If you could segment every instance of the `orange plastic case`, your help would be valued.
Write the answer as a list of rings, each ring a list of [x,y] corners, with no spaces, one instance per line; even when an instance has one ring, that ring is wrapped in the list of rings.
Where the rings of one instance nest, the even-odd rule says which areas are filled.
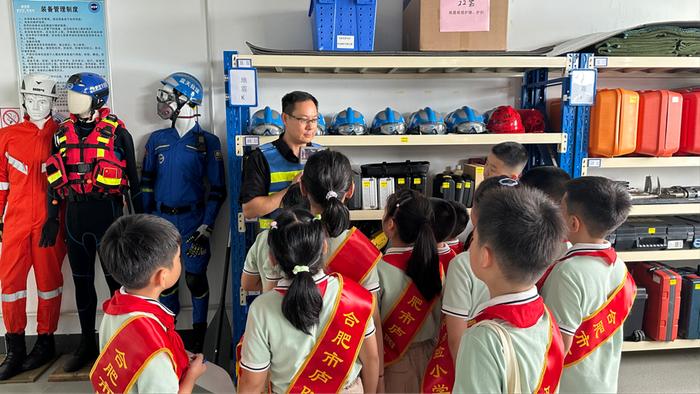
[[[589,141],[589,157],[612,157],[626,155],[634,152],[637,145],[637,128],[639,101],[639,96],[637,92],[623,89],[602,89],[597,92],[596,101],[591,114]]]
[[[683,99],[682,94],[666,90],[639,91],[639,113],[637,135],[637,145],[635,153],[651,156],[670,157],[679,150],[680,140]]]
[[[694,155],[700,155],[700,90],[682,92],[683,100],[682,120],[681,131],[681,140],[679,154]]]

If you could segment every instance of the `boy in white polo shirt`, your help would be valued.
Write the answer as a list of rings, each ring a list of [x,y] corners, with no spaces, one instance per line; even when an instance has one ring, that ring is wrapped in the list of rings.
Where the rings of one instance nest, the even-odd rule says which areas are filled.
[[[567,355],[561,382],[561,392],[596,393],[616,392],[623,334],[620,328],[628,314],[635,297],[636,287],[624,264],[617,256],[615,251],[605,237],[626,220],[631,206],[631,198],[623,186],[603,177],[581,177],[568,182],[562,204],[562,208],[568,227],[568,239],[575,245],[545,274],[541,291],[546,303],[557,320],[566,347]]]
[[[473,242],[469,250],[471,267],[475,275],[487,285],[491,298],[478,307],[475,316],[470,322],[471,327],[463,334],[457,357],[454,392],[465,393],[524,392],[555,393],[561,374],[564,355],[564,347],[556,323],[538,293],[535,283],[556,257],[566,228],[558,207],[541,192],[528,188],[501,187],[486,191],[475,209],[480,220],[476,222]],[[520,376],[511,376],[516,372]]]

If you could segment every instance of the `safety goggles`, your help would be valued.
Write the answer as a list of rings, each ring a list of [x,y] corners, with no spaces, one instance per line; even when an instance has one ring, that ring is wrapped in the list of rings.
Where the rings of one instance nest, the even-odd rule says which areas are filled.
[[[347,124],[341,125],[336,127],[335,132],[341,135],[362,135],[366,133],[366,126],[359,124]]]
[[[376,129],[375,133],[387,135],[405,134],[406,130],[406,125],[403,123],[392,123],[390,124],[385,124]]]
[[[465,122],[456,125],[453,132],[459,134],[476,134],[485,133],[486,131],[485,125],[483,123],[475,122]]]
[[[428,135],[433,134],[445,134],[446,130],[445,124],[441,123],[436,123],[434,124],[422,124],[418,126],[418,128],[411,131],[412,134],[424,134]]]
[[[283,133],[283,129],[274,125],[264,124],[253,127],[249,132],[253,135],[268,136],[279,135]]]

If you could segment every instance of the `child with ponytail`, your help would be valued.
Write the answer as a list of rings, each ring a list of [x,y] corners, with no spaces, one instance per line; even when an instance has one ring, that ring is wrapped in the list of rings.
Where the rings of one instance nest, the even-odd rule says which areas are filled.
[[[379,264],[380,293],[385,365],[385,387],[387,392],[419,392],[421,380],[431,352],[435,344],[438,330],[440,309],[439,302],[442,286],[442,270],[438,255],[437,244],[432,227],[434,215],[430,200],[414,190],[403,189],[388,198],[382,225],[384,231],[392,244]]]
[[[325,225],[305,209],[284,210],[271,225],[267,239],[272,264],[278,267],[283,276],[275,289],[256,298],[250,307],[240,362],[239,393],[259,393],[265,390],[266,377],[269,371],[272,392],[301,392],[305,390],[316,392],[374,392],[377,386],[378,374],[378,355],[372,313],[375,306],[371,294],[364,288],[338,274],[331,275],[325,274],[323,256],[327,249]]]

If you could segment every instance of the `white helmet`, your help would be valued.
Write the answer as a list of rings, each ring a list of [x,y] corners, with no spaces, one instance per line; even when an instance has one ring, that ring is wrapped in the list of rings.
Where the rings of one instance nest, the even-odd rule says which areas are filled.
[[[56,82],[48,75],[36,73],[26,75],[23,79],[20,90],[20,93],[25,94],[34,94],[57,98],[56,89]]]

